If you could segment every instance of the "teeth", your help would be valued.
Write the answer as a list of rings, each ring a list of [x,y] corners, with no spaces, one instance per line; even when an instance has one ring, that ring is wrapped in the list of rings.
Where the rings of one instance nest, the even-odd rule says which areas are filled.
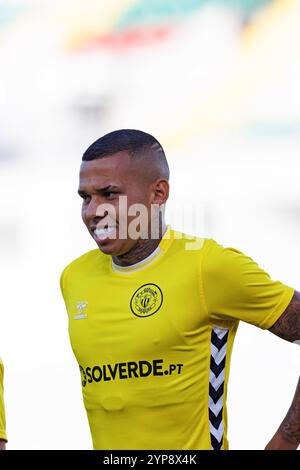
[[[104,227],[102,228],[97,228],[94,230],[94,234],[98,237],[102,237],[103,235],[107,235],[111,233],[115,230],[115,227]]]

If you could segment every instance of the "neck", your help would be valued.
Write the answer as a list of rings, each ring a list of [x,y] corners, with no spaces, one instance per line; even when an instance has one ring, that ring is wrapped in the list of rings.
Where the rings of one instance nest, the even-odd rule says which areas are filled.
[[[143,260],[149,256],[157,247],[159,245],[162,238],[166,230],[166,225],[164,221],[160,221],[159,230],[159,237],[156,239],[139,239],[134,247],[128,252],[122,255],[118,256],[112,256],[113,261],[116,265],[123,266],[129,266],[139,262]]]

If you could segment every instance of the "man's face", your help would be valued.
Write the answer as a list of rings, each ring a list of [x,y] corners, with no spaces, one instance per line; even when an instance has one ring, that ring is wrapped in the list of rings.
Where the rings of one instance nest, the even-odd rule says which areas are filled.
[[[102,252],[115,256],[119,256],[128,252],[136,245],[138,239],[132,239],[128,230],[131,221],[136,218],[136,215],[128,215],[128,209],[135,203],[143,204],[147,209],[149,224],[151,211],[151,203],[155,202],[155,192],[152,185],[143,177],[143,173],[133,161],[127,152],[120,152],[111,156],[81,163],[78,194],[83,198],[82,211],[82,219]],[[121,195],[123,203],[120,211],[119,202]],[[126,208],[124,208],[124,201],[126,201]]]

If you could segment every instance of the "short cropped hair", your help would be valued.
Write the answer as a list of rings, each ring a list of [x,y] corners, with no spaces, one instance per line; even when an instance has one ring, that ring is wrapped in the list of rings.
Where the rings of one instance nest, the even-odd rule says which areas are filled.
[[[141,158],[149,157],[149,164],[152,162],[159,166],[163,176],[169,179],[169,168],[165,153],[161,145],[155,137],[143,131],[132,129],[122,129],[120,130],[113,131],[99,138],[87,148],[82,157],[82,161],[89,161],[110,156],[122,151],[127,152],[134,158],[143,157]]]

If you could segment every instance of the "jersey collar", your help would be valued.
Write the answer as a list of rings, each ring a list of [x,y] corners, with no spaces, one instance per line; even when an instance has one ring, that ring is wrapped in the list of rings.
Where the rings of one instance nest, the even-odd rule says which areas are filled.
[[[168,224],[167,229],[160,242],[156,249],[146,258],[139,262],[129,266],[120,266],[114,263],[113,259],[111,259],[111,267],[113,271],[119,273],[124,274],[128,274],[137,272],[142,270],[148,267],[158,260],[167,250],[171,244],[173,240],[173,232],[170,225]]]

